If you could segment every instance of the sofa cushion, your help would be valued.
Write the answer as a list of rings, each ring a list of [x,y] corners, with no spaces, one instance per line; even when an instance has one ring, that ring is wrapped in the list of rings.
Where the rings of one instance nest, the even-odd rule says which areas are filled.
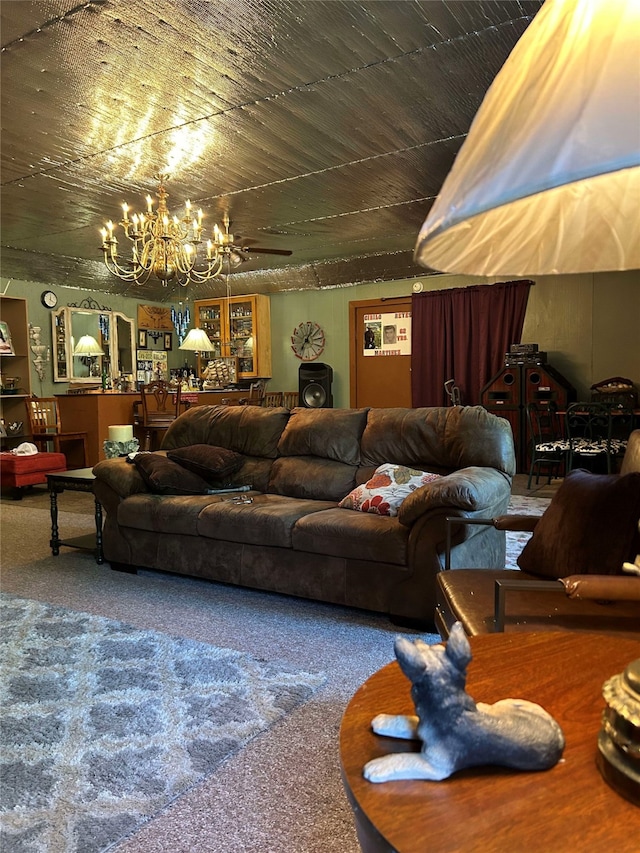
[[[134,464],[151,492],[164,495],[193,495],[206,493],[210,486],[203,478],[179,465],[162,454],[148,453],[137,453],[134,459]]]
[[[204,508],[209,504],[219,502],[229,496],[215,495],[182,495],[152,494],[135,494],[121,501],[117,507],[117,520],[120,527],[172,535],[198,536],[198,518]]]
[[[225,448],[204,444],[199,444],[167,451],[167,458],[177,463],[188,470],[199,475],[208,481],[215,482],[225,481],[240,468],[243,462],[243,457],[234,451]]]
[[[356,487],[339,503],[339,507],[358,511],[387,516],[397,516],[399,506],[412,491],[442,476],[391,463],[387,463],[378,467],[371,478],[365,483]]]
[[[162,448],[167,450],[198,444],[208,444],[229,449],[247,456],[273,458],[277,456],[278,443],[289,417],[289,410],[282,408],[263,408],[259,406],[224,406],[195,406],[183,413],[172,422],[162,441]]]
[[[409,528],[400,524],[396,518],[387,517],[357,512],[346,512],[342,509],[336,507],[324,511],[306,515],[297,522],[293,530],[292,545],[297,550],[349,559],[406,566],[408,561],[408,550]]]
[[[448,473],[457,469],[473,466],[490,467],[512,476],[516,471],[513,435],[509,423],[480,406],[451,406],[447,407],[398,408],[373,408],[369,410],[366,425],[361,442],[361,465],[375,467],[386,462],[392,462],[439,473]]]
[[[273,462],[267,492],[305,499],[329,500],[337,502],[355,486],[356,467],[326,458],[298,456],[294,457],[280,457]]]
[[[623,476],[598,474],[579,469],[568,473],[517,560],[519,566],[523,571],[546,577],[559,578],[574,574],[621,574],[623,561],[632,562],[640,548],[638,525],[640,514],[640,472],[634,472]]]
[[[281,456],[314,456],[333,460],[351,465],[358,465],[360,461],[360,440],[367,420],[367,409],[316,409],[298,408],[291,412],[288,422],[278,444],[278,451]]]
[[[291,497],[269,494],[255,494],[251,503],[235,503],[229,499],[207,505],[199,515],[197,525],[198,535],[212,539],[264,546],[275,546],[289,549],[292,545],[292,531],[297,521],[302,517],[335,507],[335,502],[296,499]]]

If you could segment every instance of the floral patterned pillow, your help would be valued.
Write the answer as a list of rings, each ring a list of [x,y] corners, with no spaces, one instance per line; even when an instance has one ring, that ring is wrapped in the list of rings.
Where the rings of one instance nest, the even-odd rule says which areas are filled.
[[[377,468],[372,477],[364,484],[356,487],[339,503],[338,507],[385,516],[397,516],[399,507],[403,500],[415,490],[439,478],[441,475],[427,472],[391,463],[385,463]]]

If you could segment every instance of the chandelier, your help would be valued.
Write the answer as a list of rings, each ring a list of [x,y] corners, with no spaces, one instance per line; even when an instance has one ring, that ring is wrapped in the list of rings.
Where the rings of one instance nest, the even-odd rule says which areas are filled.
[[[189,308],[187,304],[184,309],[182,309],[182,302],[180,302],[177,310],[172,304],[170,311],[171,319],[179,341],[179,345],[182,345],[187,333],[191,320]]]
[[[226,261],[226,270],[235,265],[233,237],[228,230],[229,219],[225,216],[223,232],[214,224],[212,237],[203,245],[202,209],[193,214],[190,200],[185,201],[185,211],[182,217],[170,216],[167,206],[168,194],[164,185],[169,175],[161,174],[156,176],[159,182],[157,207],[154,211],[152,196],[146,196],[147,212],[130,214],[127,202],[122,205],[123,217],[119,224],[130,244],[131,255],[123,263],[120,259],[114,222],[109,221],[101,231],[104,262],[111,273],[125,281],[143,285],[153,276],[166,284],[174,281],[183,286],[193,283],[202,283],[220,274]]]

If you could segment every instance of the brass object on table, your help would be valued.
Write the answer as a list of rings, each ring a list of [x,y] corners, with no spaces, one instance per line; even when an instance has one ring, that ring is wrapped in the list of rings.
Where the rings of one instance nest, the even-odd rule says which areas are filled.
[[[602,724],[598,739],[597,765],[605,781],[621,795],[637,805],[640,805],[640,658],[631,662],[622,673],[618,674],[607,680],[603,686],[603,693],[607,706],[603,713]]]

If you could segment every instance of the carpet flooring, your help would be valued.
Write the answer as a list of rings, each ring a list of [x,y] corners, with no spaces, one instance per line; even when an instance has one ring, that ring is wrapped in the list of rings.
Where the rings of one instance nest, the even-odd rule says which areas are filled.
[[[3,627],[0,649],[2,757],[0,795],[0,849],[5,853],[27,850],[40,853],[99,853],[131,834],[158,811],[211,773],[234,753],[308,699],[324,680],[324,676],[235,651],[137,628],[121,622],[4,594],[0,596],[0,617]]]
[[[49,549],[50,526],[47,493],[35,489],[19,501],[0,500],[2,590],[7,593],[125,623],[139,629],[153,631],[241,652],[260,659],[277,660],[304,671],[326,673],[326,681],[311,697],[218,766],[215,771],[177,798],[129,837],[112,848],[121,853],[361,853],[340,777],[338,740],[341,717],[351,696],[364,680],[393,658],[393,641],[398,634],[431,642],[437,638],[421,633],[397,630],[385,616],[156,572],[125,575],[97,565],[90,553],[65,548],[54,558]],[[58,497],[60,534],[65,538],[91,532],[94,523],[91,495],[67,492]],[[535,513],[549,502],[532,499],[525,510]]]

